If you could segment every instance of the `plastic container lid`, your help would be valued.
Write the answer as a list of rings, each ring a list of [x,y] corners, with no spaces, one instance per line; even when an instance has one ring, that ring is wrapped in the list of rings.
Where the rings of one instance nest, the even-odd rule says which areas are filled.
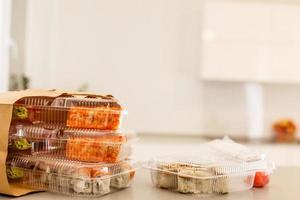
[[[216,175],[220,174],[224,174],[240,173],[245,171],[266,170],[273,166],[273,163],[265,160],[265,155],[258,152],[254,152],[250,150],[244,146],[234,142],[226,137],[221,140],[215,140],[211,142],[205,143],[199,146],[198,150],[192,154],[188,155],[180,155],[162,156],[151,159],[148,164],[148,168],[156,168],[156,166],[170,164],[187,165],[192,166],[198,168],[205,168],[214,169]]]
[[[13,123],[18,122],[37,124],[53,124],[57,126],[77,128],[85,128],[105,130],[116,130],[119,128],[123,115],[127,113],[122,107],[117,99],[109,95],[107,96],[64,96],[55,98],[49,97],[25,97],[17,101],[14,105],[12,120]]]
[[[69,137],[92,137],[90,138],[98,137],[109,138],[113,136],[120,138],[123,138],[118,142],[122,143],[136,140],[137,139],[135,131],[121,130],[103,130],[91,129],[69,128],[57,128],[55,125],[47,124],[41,126],[37,125],[32,125],[14,124],[10,126],[9,135],[14,136],[25,137],[37,139],[47,139],[51,138],[56,139],[66,139]]]
[[[102,96],[98,95],[62,95],[58,97],[46,97],[42,96],[38,97],[39,96],[29,97],[24,97],[19,100],[14,104],[16,105],[20,104],[22,105],[41,106],[62,107],[70,107],[74,106],[85,107],[97,107],[101,106],[106,107],[117,107],[122,108],[118,100],[111,95],[106,95]]]
[[[242,173],[246,171],[268,170],[271,164],[264,160],[255,161],[251,162],[247,162],[235,159],[228,157],[224,157],[221,155],[214,155],[203,153],[196,156],[162,156],[151,159],[146,166],[147,168],[156,169],[160,169],[160,166],[176,165],[179,166],[190,166],[194,168],[203,168],[210,169],[214,171],[214,175],[227,174]]]
[[[15,152],[25,154],[37,155],[40,154],[50,155],[58,157],[63,157],[72,160],[95,162],[107,162],[114,163],[130,157],[132,153],[132,146],[137,140],[135,132],[111,131],[105,131],[82,129],[57,129],[47,128],[31,125],[26,126],[22,125],[18,125],[16,126],[11,126],[9,140],[9,148],[11,152]]]

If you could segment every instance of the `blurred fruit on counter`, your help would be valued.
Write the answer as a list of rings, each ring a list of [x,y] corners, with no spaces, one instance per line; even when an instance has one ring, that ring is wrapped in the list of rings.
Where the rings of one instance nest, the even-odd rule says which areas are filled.
[[[274,123],[273,128],[273,130],[275,134],[275,140],[278,142],[294,142],[296,139],[296,134],[297,128],[293,120],[289,119],[283,119]]]
[[[270,175],[268,173],[264,172],[256,172],[254,180],[254,182],[253,186],[257,188],[261,188],[266,186],[269,183],[269,179]]]

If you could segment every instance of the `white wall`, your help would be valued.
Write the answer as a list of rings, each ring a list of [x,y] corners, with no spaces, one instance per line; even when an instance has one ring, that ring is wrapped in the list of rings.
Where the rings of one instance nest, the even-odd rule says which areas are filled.
[[[25,72],[31,79],[31,85],[34,87],[45,88],[50,87],[51,79],[55,74],[54,74],[52,62],[53,58],[51,54],[53,49],[52,47],[53,43],[52,36],[56,31],[53,23],[54,11],[53,9],[54,1],[48,0],[43,1],[33,0],[27,0],[26,25],[26,31],[25,58]]]
[[[201,25],[198,19],[201,15],[201,2],[194,0],[187,1],[181,0],[130,0],[126,1],[120,0],[105,1],[101,0],[68,0],[60,1],[52,0],[44,1],[30,0],[28,10],[28,45],[27,52],[28,56],[27,69],[28,75],[32,77],[32,87],[42,87],[76,89],[83,83],[88,83],[92,91],[111,93],[120,98],[127,106],[129,113],[127,123],[128,127],[147,132],[180,132],[191,133],[200,132],[202,128],[201,103],[201,85],[199,84],[200,42]]]
[[[217,82],[201,82],[199,75],[201,66],[202,1],[194,0],[113,0],[109,1],[99,0],[29,0],[28,8],[27,37],[27,57],[26,72],[32,78],[32,87],[77,89],[82,83],[88,83],[92,91],[111,93],[120,98],[128,108],[129,114],[126,119],[126,127],[135,129],[140,132],[153,133],[168,133],[197,134],[206,133],[218,135],[223,134],[238,136],[243,136],[247,134],[248,128],[245,87],[243,83]],[[300,116],[294,108],[300,106],[297,102],[299,86],[277,85],[264,85],[263,90],[265,97],[264,136],[271,136],[270,127],[273,121],[283,117],[292,117],[300,122]],[[289,103],[285,105],[286,98]]]

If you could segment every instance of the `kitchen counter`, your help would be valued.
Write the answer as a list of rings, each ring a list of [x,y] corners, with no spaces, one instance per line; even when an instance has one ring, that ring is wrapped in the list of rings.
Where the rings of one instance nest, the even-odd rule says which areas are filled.
[[[300,167],[278,167],[275,171],[271,178],[270,184],[265,188],[261,189],[257,188],[247,191],[233,193],[225,195],[218,195],[210,196],[204,199],[219,199],[242,200],[271,200],[294,199],[299,199],[300,195],[299,183],[300,177]],[[160,200],[169,199],[174,199],[178,200],[183,199],[195,199],[195,196],[191,195],[186,195],[178,193],[170,192],[171,191],[156,188],[151,185],[149,172],[144,169],[138,170],[137,176],[134,183],[132,187],[112,194],[107,195],[101,198],[101,200],[113,200],[117,199],[128,200],[138,200],[142,199],[145,200],[162,199]],[[0,199],[6,200],[10,199],[21,200],[37,200],[39,199],[48,200],[57,199],[55,200],[82,199],[86,198],[78,198],[45,192],[40,192],[16,198],[12,197],[2,196],[0,194]]]

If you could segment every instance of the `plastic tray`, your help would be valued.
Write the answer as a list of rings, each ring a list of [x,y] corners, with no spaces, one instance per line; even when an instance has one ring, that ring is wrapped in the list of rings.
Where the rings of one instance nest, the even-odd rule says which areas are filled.
[[[25,97],[19,100],[14,105],[13,110],[12,123],[19,122],[34,124],[54,124],[57,126],[77,128],[87,128],[105,130],[117,130],[121,124],[122,116],[126,113],[116,99],[109,95],[107,96],[64,96],[55,98],[47,97]]]
[[[152,159],[146,164],[146,168],[150,169],[152,184],[157,187],[177,191],[182,193],[199,194],[224,194],[233,192],[246,190],[252,188],[256,172],[268,172],[269,175],[274,168],[274,163],[265,160],[263,155],[252,151],[242,145],[240,145],[227,138],[221,140],[217,140],[201,145],[197,148],[197,152],[194,152],[188,156],[187,155],[163,156]]]
[[[42,154],[65,158],[71,160],[94,162],[109,162],[114,163],[130,157],[132,153],[132,147],[136,140],[135,134],[131,132],[103,131],[82,129],[63,129],[47,128],[31,125],[26,126],[22,125],[18,125],[16,126],[12,126],[10,130],[9,141],[8,145],[10,152],[25,154],[38,155]]]
[[[121,189],[129,187],[131,185],[135,175],[135,169],[134,164],[130,161],[125,161],[115,164],[96,164],[54,159],[47,157],[26,156],[14,155],[7,158],[7,176],[10,182],[29,188],[78,196],[97,197],[117,191]]]
[[[173,163],[167,164],[158,164],[154,166],[148,165],[151,174],[151,178],[153,185],[159,188],[167,189],[178,192],[182,193],[193,194],[225,194],[233,192],[247,190],[253,187],[253,183],[256,171],[252,170],[234,173],[219,173],[217,168],[210,168],[202,167],[194,165]]]

